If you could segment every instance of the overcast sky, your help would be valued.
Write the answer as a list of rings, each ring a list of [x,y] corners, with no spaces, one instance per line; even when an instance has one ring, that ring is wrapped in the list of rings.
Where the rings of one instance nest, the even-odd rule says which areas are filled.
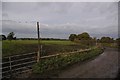
[[[68,38],[70,34],[79,34],[83,32],[87,32],[93,37],[95,37],[99,38],[102,36],[107,36],[115,38],[119,37],[118,36],[118,3],[116,2],[3,2],[2,5],[2,23],[3,21],[2,28],[2,33],[6,35],[10,32],[14,31],[16,35],[14,36],[19,37],[37,37],[36,22],[39,21],[40,23],[41,36],[43,37],[60,38]]]

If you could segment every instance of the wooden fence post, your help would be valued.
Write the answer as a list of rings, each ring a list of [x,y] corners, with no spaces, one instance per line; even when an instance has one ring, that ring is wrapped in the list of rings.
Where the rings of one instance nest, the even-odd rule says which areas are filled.
[[[41,47],[41,52],[40,52],[42,56],[42,46],[43,48],[42,44],[41,46],[40,49]]]
[[[37,22],[37,27],[38,39],[38,49],[37,58],[37,62],[39,62],[40,58],[40,39],[39,26],[39,22]]]
[[[10,69],[10,74],[12,78],[12,68],[11,61],[11,57],[9,57]]]

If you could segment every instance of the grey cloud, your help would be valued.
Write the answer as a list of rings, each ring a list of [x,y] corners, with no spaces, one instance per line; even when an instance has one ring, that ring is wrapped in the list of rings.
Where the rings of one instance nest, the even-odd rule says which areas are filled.
[[[4,17],[8,17],[8,14],[7,13],[3,13],[2,16]]]
[[[99,36],[101,33],[102,37],[104,33],[105,36],[106,33],[110,35],[112,34],[113,36],[113,34],[116,35],[117,29],[112,27],[115,27],[113,26],[112,26],[104,28],[99,27],[91,28],[87,28],[90,26],[85,25],[87,26],[83,25],[82,26],[79,24],[74,24],[66,23],[68,24],[55,25],[51,25],[41,24],[40,27],[40,32],[42,37],[50,37],[59,38],[60,35],[62,39],[63,38],[68,38],[69,34],[73,33],[78,34],[83,33],[81,32],[86,32],[86,31],[95,36],[96,37],[101,37]],[[13,32],[18,33],[15,35],[23,36],[21,35],[26,36],[33,37],[37,37],[37,33],[35,24],[29,24],[25,23],[23,25],[23,23],[21,24],[14,21],[13,21],[7,20],[9,21],[3,21],[3,32],[5,33],[13,31]]]
[[[25,38],[28,34],[31,37],[36,37],[36,26],[35,22],[38,21],[41,23],[41,35],[44,37],[55,37],[68,38],[68,35],[72,33],[74,33],[78,34],[82,32],[86,31],[95,36],[98,37],[102,36],[107,35],[114,37],[117,37],[118,31],[117,32],[118,26],[118,6],[116,2],[100,2],[102,3],[96,2],[91,3],[87,2],[83,3],[77,2],[79,3],[73,2],[72,3],[66,2],[61,2],[57,3],[53,2],[41,2],[35,3],[37,2],[32,3],[28,2],[28,3],[12,3],[7,2],[9,3],[3,3],[3,17],[7,17],[8,15],[10,21],[3,22],[3,32],[6,33],[10,31],[14,31],[18,33],[19,37],[25,36]],[[29,23],[22,23],[27,21]],[[11,22],[13,21],[18,21],[16,22]],[[20,21],[21,23],[17,23]]]
[[[28,24],[26,23],[22,24],[24,23],[20,24],[22,23],[17,23],[16,21],[8,20],[3,20],[2,23],[3,28],[2,26],[2,32],[6,34],[6,35],[10,32],[15,32],[17,36],[18,35],[23,34],[26,35],[26,34],[29,35],[35,35],[36,33],[36,27],[35,29],[33,24]],[[28,37],[33,37],[31,36],[30,36]],[[18,37],[19,37],[20,36],[18,36]]]
[[[68,2],[69,3],[63,2],[51,2],[53,3],[49,2],[39,2],[38,5],[39,6],[38,9],[39,11],[39,8],[42,8],[51,12],[52,13],[56,13],[60,14],[63,13],[67,13],[67,12],[70,8],[71,6],[72,8],[72,4]],[[61,8],[61,6],[62,6],[62,7]],[[49,8],[49,9],[48,10],[48,8]]]

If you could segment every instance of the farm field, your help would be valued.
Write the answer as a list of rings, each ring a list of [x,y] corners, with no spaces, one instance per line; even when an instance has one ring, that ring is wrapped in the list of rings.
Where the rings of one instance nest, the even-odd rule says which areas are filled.
[[[36,52],[38,51],[38,44],[37,46],[38,41],[36,40],[14,40],[10,41],[6,40],[4,41],[2,41],[2,56],[4,57],[17,54],[23,54],[27,53]],[[64,39],[64,41],[60,40],[44,40],[40,41],[40,42],[42,46],[42,50],[41,55],[44,56],[53,54],[65,52],[76,51],[76,50],[88,48],[89,47],[73,42],[69,41],[65,41]]]

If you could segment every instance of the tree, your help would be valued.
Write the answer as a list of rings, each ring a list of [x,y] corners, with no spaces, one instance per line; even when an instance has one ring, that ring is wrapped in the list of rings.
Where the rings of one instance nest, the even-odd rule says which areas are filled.
[[[78,34],[78,39],[81,40],[89,40],[90,39],[90,35],[86,32],[81,33],[83,34]]]
[[[76,42],[78,42],[85,45],[90,46],[96,45],[96,38],[94,38],[90,37],[90,36],[87,32],[83,32],[83,33],[77,35],[75,34],[70,34],[69,39],[70,40]]]
[[[78,39],[80,42],[81,43],[88,46],[93,45],[94,45],[93,42],[94,44],[94,40],[93,40],[91,36],[90,38],[90,35],[86,32],[82,32],[84,33],[78,34]]]
[[[14,34],[15,36],[14,32],[10,32],[7,37],[8,40],[13,40],[14,38]]]
[[[0,39],[2,40],[6,40],[6,36],[4,35],[0,35]]]
[[[117,38],[116,41],[117,44],[120,48],[120,38]]]
[[[109,37],[102,37],[100,40],[100,42],[105,43],[113,43],[114,41],[114,39]]]
[[[16,37],[14,37],[13,40],[16,40]]]
[[[116,41],[120,41],[120,38],[117,38]]]
[[[75,34],[70,34],[69,39],[70,41],[74,41],[77,37],[77,35]]]

